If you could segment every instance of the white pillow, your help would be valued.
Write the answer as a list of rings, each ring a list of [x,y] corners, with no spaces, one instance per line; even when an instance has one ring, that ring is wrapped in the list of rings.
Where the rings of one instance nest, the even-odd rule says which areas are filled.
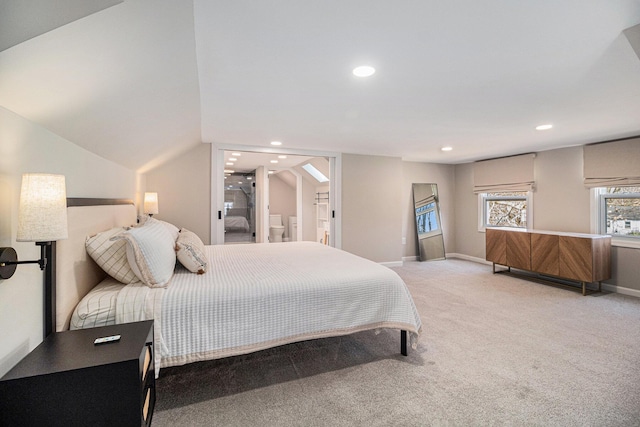
[[[179,228],[172,224],[171,223],[153,218],[148,218],[150,219],[145,222],[145,224],[149,222],[149,221],[153,222],[157,222],[165,226],[167,229],[171,234],[175,243],[179,235]]]
[[[152,223],[154,222],[162,224],[170,231],[175,241],[177,239],[179,232],[179,228],[171,223],[154,218],[147,215],[142,215],[138,217],[138,224],[134,227],[142,227],[150,222]]]
[[[107,231],[102,232],[87,238],[85,244],[87,252],[96,263],[108,274],[120,282],[127,284],[140,281],[131,268],[128,262],[126,252],[126,242],[122,240],[111,241],[111,239],[118,234],[123,233],[126,229],[122,227],[117,227]]]
[[[125,285],[110,277],[104,280],[94,287],[79,303],[76,307],[72,315],[70,322],[70,330],[112,325],[116,324],[116,306],[118,293]]]
[[[171,233],[165,225],[156,220],[150,219],[141,227],[133,228],[114,237],[114,240],[124,239],[127,243],[126,250],[128,262],[138,278],[149,287],[166,287],[174,272],[176,261],[176,255],[174,250],[175,240]]]
[[[177,257],[181,264],[193,273],[204,274],[207,269],[207,259],[204,245],[200,238],[194,233],[184,228],[181,228],[176,244]]]

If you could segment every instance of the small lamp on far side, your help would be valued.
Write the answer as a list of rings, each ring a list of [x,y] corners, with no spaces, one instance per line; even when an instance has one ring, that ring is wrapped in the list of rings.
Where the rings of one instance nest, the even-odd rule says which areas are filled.
[[[157,192],[145,192],[144,199],[143,212],[151,217],[155,214],[159,214],[158,205],[158,196]]]

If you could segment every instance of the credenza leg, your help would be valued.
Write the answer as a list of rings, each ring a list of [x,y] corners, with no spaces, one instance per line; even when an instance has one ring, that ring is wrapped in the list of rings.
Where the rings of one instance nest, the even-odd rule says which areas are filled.
[[[496,272],[495,267],[495,262],[493,262],[492,265],[493,270],[493,274],[497,273]]]
[[[580,282],[582,283],[582,295],[585,296],[586,296],[586,282],[582,281],[584,282]]]
[[[601,292],[601,287],[602,281],[599,281],[598,284],[598,292]]]

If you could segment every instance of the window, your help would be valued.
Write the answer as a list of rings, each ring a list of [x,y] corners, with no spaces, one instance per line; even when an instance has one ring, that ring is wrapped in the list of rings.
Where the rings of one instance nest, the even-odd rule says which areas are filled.
[[[530,192],[496,192],[494,193],[483,193],[479,194],[479,202],[481,205],[479,210],[480,216],[480,229],[482,230],[486,227],[502,227],[531,228],[532,224],[528,212],[531,206],[530,196]]]
[[[597,189],[599,196],[599,207],[598,224],[599,228],[598,232],[611,235],[614,237],[633,238],[640,239],[640,187],[603,187]]]
[[[430,233],[439,229],[437,218],[436,207],[435,201],[418,207],[415,209],[416,213],[416,217],[417,231],[419,235]]]
[[[310,163],[308,163],[304,165],[303,164],[302,168],[315,178],[317,181],[321,183],[327,182],[330,180],[326,176]]]

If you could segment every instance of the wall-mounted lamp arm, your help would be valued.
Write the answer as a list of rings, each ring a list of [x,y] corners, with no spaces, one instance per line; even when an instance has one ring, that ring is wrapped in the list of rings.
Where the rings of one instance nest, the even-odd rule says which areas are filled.
[[[13,248],[9,247],[0,248],[0,278],[5,279],[11,278],[15,272],[17,265],[24,264],[38,264],[41,270],[45,270],[47,264],[46,247],[51,245],[51,242],[36,242],[37,245],[41,247],[41,255],[39,260],[18,261],[16,252]]]
[[[0,267],[9,266],[9,265],[30,264],[40,264],[40,266],[41,270],[45,268],[46,264],[46,259],[39,259],[41,260],[20,261],[9,261],[0,263]]]

